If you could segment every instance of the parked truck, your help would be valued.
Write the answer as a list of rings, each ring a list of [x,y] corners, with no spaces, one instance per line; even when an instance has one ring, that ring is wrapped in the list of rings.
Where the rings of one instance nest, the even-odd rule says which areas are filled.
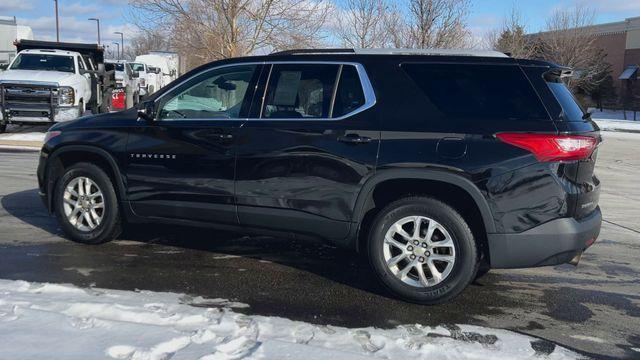
[[[6,131],[7,124],[34,124],[51,123],[72,120],[80,116],[89,108],[94,114],[110,110],[111,93],[115,85],[114,73],[104,69],[104,49],[96,44],[65,43],[28,40],[19,40],[15,42],[17,54],[4,72],[0,74],[0,133]]]
[[[180,76],[180,59],[178,53],[163,51],[151,51],[150,53],[137,56],[134,62],[139,62],[144,63],[148,66],[155,67],[161,70],[160,71],[161,79],[157,79],[159,87],[155,91],[164,86],[165,86]]]

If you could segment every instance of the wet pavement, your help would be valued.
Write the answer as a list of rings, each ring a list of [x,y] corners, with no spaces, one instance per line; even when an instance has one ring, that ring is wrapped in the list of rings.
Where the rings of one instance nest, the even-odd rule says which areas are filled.
[[[401,324],[421,323],[425,325],[470,324],[514,330],[541,338],[537,345],[542,353],[552,352],[555,342],[596,358],[640,358],[640,189],[637,185],[640,177],[640,157],[633,153],[640,143],[640,135],[607,134],[598,159],[598,174],[603,183],[601,203],[605,220],[599,240],[583,257],[578,268],[568,265],[534,269],[492,271],[472,285],[452,303],[438,306],[422,306],[403,302],[390,297],[373,278],[365,259],[355,254],[319,243],[268,237],[249,237],[217,230],[154,225],[128,228],[118,241],[98,246],[79,245],[64,239],[55,219],[47,214],[38,197],[35,173],[37,153],[0,150],[0,278],[44,282],[71,283],[77,285],[129,290],[136,289],[177,292],[212,298],[224,298],[248,304],[247,313],[278,316],[315,323],[357,327],[391,327]]]

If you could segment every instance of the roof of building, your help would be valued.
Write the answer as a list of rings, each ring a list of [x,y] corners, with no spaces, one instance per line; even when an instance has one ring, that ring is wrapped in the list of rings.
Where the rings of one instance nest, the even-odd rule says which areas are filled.
[[[622,21],[598,24],[582,27],[579,29],[588,29],[594,32],[592,34],[601,35],[605,35],[626,32],[624,31],[636,30],[640,29],[640,17],[631,17],[626,19]],[[543,34],[551,32],[549,31],[543,31],[533,34],[528,34],[530,35]]]

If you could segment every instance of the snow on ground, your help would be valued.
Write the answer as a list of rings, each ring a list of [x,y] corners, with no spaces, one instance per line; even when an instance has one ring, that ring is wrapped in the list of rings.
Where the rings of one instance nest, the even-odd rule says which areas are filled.
[[[8,133],[0,134],[0,140],[23,141],[40,141],[40,142],[44,141],[45,133],[43,132],[27,132],[23,133]]]
[[[204,360],[249,358],[254,359],[362,359],[366,358],[407,359],[431,358],[440,359],[569,359],[580,358],[577,354],[558,346],[545,346],[540,340],[508,331],[461,325],[442,326],[433,328],[419,325],[407,325],[387,330],[371,328],[351,329],[339,327],[315,325],[276,317],[252,316],[235,313],[233,308],[248,306],[220,299],[206,299],[179,294],[142,291],[121,291],[19,281],[0,280],[0,359],[34,359],[49,358],[82,359],[108,358],[115,359],[200,359]]]
[[[601,112],[599,109],[589,108],[592,118],[603,131],[617,131],[640,132],[640,112],[636,114],[638,120],[634,121],[633,118],[633,111],[626,111],[627,120],[624,120],[624,113],[620,110],[615,110],[605,109]]]

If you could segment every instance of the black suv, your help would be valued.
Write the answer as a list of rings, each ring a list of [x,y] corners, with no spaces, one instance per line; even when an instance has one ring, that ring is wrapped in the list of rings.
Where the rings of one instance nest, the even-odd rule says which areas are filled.
[[[123,223],[169,223],[218,227],[271,234],[294,234],[298,237],[316,237],[368,254],[374,274],[398,297],[427,305],[450,300],[487,269],[533,267],[576,262],[598,236],[602,217],[598,205],[600,184],[594,173],[597,146],[601,140],[599,130],[564,85],[562,78],[571,75],[571,70],[548,62],[513,59],[501,53],[484,51],[300,50],[213,62],[190,71],[133,109],[118,113],[90,116],[55,125],[47,134],[38,169],[39,186],[46,205],[72,240],[89,244],[103,243],[118,237]]]

